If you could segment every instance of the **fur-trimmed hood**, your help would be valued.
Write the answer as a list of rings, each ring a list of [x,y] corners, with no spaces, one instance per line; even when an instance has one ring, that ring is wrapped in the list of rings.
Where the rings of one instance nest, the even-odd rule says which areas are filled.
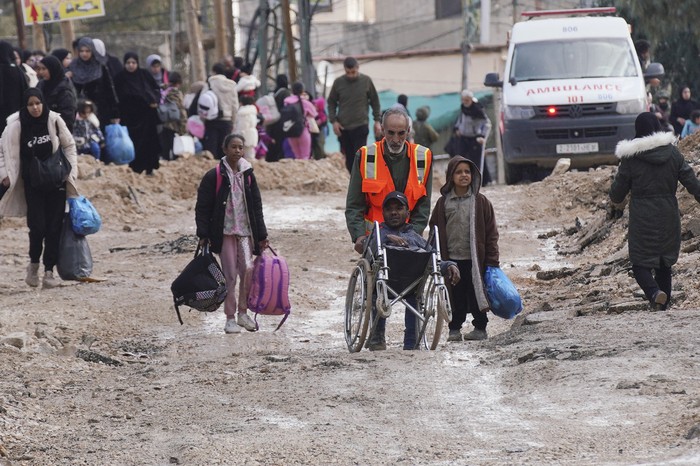
[[[676,136],[671,132],[658,132],[644,137],[621,141],[616,145],[615,155],[620,159],[635,157],[639,157],[652,163],[663,163],[668,156],[668,151],[659,151],[655,149],[676,143]]]

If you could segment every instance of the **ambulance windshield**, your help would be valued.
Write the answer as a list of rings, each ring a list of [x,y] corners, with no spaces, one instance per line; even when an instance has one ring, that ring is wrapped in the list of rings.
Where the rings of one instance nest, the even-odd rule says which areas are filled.
[[[514,49],[509,80],[514,80],[518,82],[529,81],[563,79],[630,77],[638,76],[634,52],[628,41],[624,39],[585,39],[587,40],[533,42],[516,44]]]

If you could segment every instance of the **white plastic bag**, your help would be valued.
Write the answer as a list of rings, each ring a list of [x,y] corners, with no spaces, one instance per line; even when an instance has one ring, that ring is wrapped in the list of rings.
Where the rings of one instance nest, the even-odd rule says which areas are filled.
[[[173,154],[176,156],[180,156],[184,154],[195,154],[195,147],[194,138],[189,135],[175,135],[173,142]]]

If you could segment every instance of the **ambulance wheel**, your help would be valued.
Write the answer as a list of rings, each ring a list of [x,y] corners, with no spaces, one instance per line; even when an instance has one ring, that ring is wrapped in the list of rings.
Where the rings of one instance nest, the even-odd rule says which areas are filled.
[[[371,314],[372,288],[369,262],[365,259],[361,259],[356,265],[353,270],[348,285],[345,304],[345,339],[350,352],[359,352],[364,345],[367,334]]]

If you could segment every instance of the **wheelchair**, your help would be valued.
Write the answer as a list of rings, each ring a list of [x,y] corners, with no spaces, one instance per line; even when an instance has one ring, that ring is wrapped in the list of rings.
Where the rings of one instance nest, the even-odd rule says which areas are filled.
[[[382,244],[379,233],[379,223],[375,222],[374,228],[368,238],[363,255],[354,267],[348,285],[345,304],[345,339],[350,353],[359,352],[376,329],[379,318],[390,317],[393,305],[400,303],[406,307],[406,312],[412,312],[417,318],[416,324],[418,329],[415,349],[435,350],[439,342],[444,321],[451,322],[452,315],[447,288],[439,266],[441,262],[437,226],[431,232],[428,242],[435,252],[421,251],[413,251]],[[415,293],[415,307],[405,299]],[[370,245],[376,243],[376,254]],[[377,313],[372,317],[373,306]]]

